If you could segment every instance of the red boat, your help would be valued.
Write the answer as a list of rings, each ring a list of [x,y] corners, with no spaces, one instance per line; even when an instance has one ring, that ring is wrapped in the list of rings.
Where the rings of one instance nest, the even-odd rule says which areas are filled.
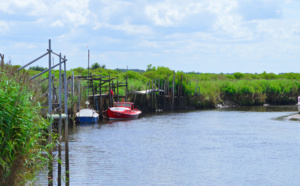
[[[109,107],[104,113],[108,118],[109,119],[114,120],[131,119],[137,119],[138,117],[138,116],[143,112],[134,107],[134,103],[130,102],[116,102],[115,104],[114,102],[114,107]]]

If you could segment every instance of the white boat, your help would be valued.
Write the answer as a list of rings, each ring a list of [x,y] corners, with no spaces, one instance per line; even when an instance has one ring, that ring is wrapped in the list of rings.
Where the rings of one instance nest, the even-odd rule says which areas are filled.
[[[99,114],[98,113],[97,114],[95,110],[91,109],[84,109],[80,110],[77,114],[76,112],[76,118],[78,122],[83,123],[92,123],[97,122],[99,118]]]

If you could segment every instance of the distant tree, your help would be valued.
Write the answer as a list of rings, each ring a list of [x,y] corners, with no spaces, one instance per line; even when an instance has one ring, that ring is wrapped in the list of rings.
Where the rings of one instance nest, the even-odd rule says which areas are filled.
[[[42,71],[47,70],[45,69],[49,69],[45,67],[46,68],[37,66],[33,67],[35,66],[33,66],[28,68],[30,69],[28,70]]]
[[[102,66],[98,63],[97,62],[93,64],[91,68],[92,70],[96,69],[101,68],[105,69],[105,65],[102,65]]]
[[[152,66],[152,64],[148,64],[150,65],[147,65],[147,70],[145,71],[150,71]]]
[[[239,72],[237,72],[232,75],[236,78],[234,79],[240,79],[244,77],[244,74]]]
[[[99,68],[101,68],[100,64],[96,62],[96,63],[93,64],[91,68],[93,70]]]

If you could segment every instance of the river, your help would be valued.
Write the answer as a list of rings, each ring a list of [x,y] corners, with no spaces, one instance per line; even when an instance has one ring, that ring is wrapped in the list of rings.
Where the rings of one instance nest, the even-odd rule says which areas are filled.
[[[185,112],[162,113],[150,115],[142,115],[140,119],[127,121],[107,122],[96,124],[81,124],[70,127],[69,147],[70,151],[70,185],[206,185],[290,185],[300,185],[300,149],[300,123],[296,121],[291,121],[280,117],[292,114],[297,112],[297,107],[291,106],[276,107],[250,107],[230,109],[203,110],[199,111]],[[45,173],[39,173],[40,183],[47,183]],[[57,179],[57,162],[54,166],[54,178]]]

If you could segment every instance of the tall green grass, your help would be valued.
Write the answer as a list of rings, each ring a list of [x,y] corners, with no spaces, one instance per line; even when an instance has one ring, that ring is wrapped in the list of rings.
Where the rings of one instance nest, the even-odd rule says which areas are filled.
[[[48,151],[46,150],[54,144],[44,145],[46,133],[49,122],[48,122],[40,116],[41,108],[39,101],[44,100],[36,94],[38,90],[33,83],[27,81],[29,76],[27,72],[23,71],[19,73],[15,73],[17,69],[5,64],[5,68],[0,68],[0,139],[0,185],[9,185],[24,184],[27,180],[31,180],[35,179],[35,173],[42,168],[51,158],[47,156],[43,156],[42,153]]]

